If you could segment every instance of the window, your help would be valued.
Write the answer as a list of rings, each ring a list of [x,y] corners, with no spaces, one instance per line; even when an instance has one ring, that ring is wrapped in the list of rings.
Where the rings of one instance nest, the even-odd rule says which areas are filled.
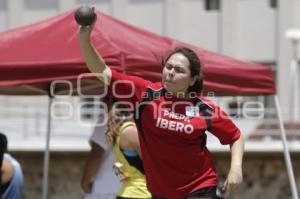
[[[278,8],[278,0],[270,0],[270,4],[271,8]]]
[[[212,10],[220,10],[220,0],[205,0],[205,9],[209,11]]]
[[[95,99],[93,98],[81,98],[81,103],[83,104],[82,107],[81,119],[92,119],[94,116],[93,109],[94,111],[95,105]]]
[[[82,121],[86,121],[97,122],[99,118],[99,116],[103,114],[103,110],[107,111],[107,108],[106,103],[103,102],[103,99],[100,99],[96,97],[90,97],[88,98],[80,98],[80,118]]]

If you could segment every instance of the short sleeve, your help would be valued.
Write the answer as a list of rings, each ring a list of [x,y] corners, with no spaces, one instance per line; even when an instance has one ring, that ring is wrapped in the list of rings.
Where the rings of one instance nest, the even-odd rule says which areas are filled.
[[[94,128],[93,132],[89,140],[89,142],[93,142],[97,144],[104,149],[107,150],[106,137],[105,135],[106,125],[104,122],[104,114],[101,114],[95,127]]]
[[[240,133],[241,135],[239,128],[234,124],[232,120],[219,106],[215,105],[214,105],[212,118],[211,121],[211,125],[210,132],[214,135],[220,140],[221,144],[232,144],[237,140],[240,138]]]
[[[144,94],[143,92],[147,89],[146,88],[151,82],[146,80],[139,77],[126,75],[127,74],[120,73],[115,70],[112,70],[112,76],[111,80],[110,85],[108,88],[108,92],[109,96],[120,101],[125,101],[133,103],[137,102],[141,100]]]

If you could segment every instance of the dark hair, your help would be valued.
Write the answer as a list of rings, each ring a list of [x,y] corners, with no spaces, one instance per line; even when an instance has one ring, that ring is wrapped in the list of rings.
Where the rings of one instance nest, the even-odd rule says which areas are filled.
[[[198,76],[194,84],[188,88],[188,92],[196,92],[198,93],[202,91],[203,83],[203,82],[202,64],[198,56],[194,51],[189,48],[185,47],[176,47],[175,49],[168,53],[166,57],[163,59],[162,64],[164,67],[168,60],[173,54],[180,53],[185,56],[188,60],[190,64],[189,63],[189,68],[191,72],[191,77]]]
[[[1,149],[0,150],[3,152],[7,152],[7,139],[6,135],[0,132],[0,145]]]

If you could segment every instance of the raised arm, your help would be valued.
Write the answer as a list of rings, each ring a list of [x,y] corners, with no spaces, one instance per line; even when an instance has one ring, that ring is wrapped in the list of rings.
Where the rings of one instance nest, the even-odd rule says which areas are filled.
[[[111,71],[109,67],[105,64],[104,60],[94,47],[91,42],[91,34],[93,30],[95,23],[90,26],[81,26],[79,32],[80,46],[83,57],[90,71],[96,75],[99,79],[105,83],[105,85],[109,85],[111,78]]]

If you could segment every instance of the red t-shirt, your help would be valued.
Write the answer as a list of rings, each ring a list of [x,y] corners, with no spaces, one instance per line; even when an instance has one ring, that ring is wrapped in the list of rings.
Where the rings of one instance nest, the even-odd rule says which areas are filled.
[[[217,182],[215,169],[213,165],[211,154],[206,147],[201,145],[206,137],[204,135],[207,128],[207,123],[203,115],[199,110],[193,99],[182,99],[166,95],[158,96],[146,103],[144,103],[145,93],[147,89],[153,92],[162,91],[162,83],[153,83],[138,77],[130,76],[125,75],[112,70],[112,78],[109,90],[109,95],[119,100],[129,103],[134,107],[136,112],[135,116],[139,133],[140,144],[148,189],[153,195],[170,199],[180,199],[202,188],[210,186],[215,186]],[[210,120],[211,125],[210,132],[218,138],[222,144],[233,144],[240,136],[240,131],[231,120],[216,104],[205,98],[201,97],[197,97],[199,101],[210,108],[212,116]],[[142,108],[137,108],[139,104],[145,104]]]

